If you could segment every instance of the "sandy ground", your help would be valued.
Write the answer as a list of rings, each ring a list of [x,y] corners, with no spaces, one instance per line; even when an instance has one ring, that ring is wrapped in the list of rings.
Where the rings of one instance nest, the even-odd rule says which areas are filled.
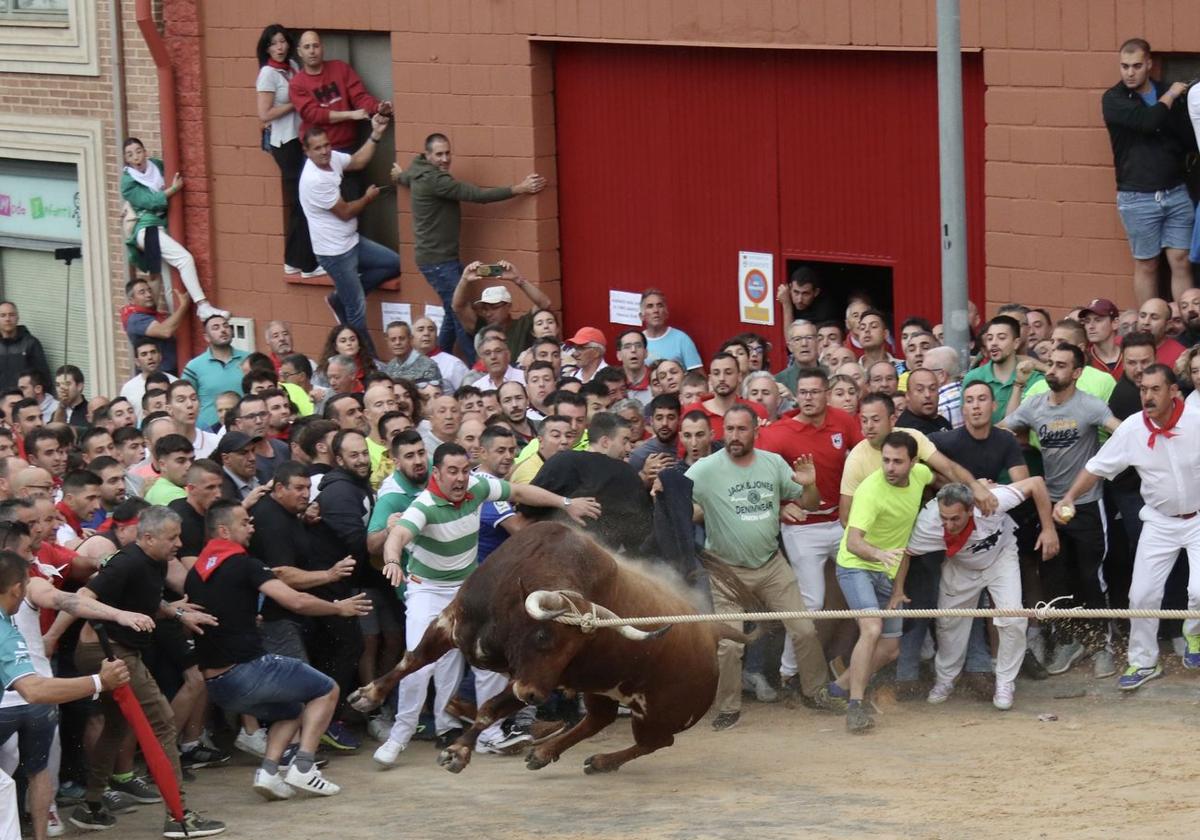
[[[738,727],[717,735],[705,721],[680,737],[674,747],[634,761],[613,775],[585,776],[580,768],[585,757],[631,744],[627,719],[565,754],[559,762],[535,773],[525,769],[523,759],[480,755],[457,777],[437,767],[432,744],[414,742],[393,771],[381,772],[370,761],[371,742],[355,755],[333,757],[325,773],[344,787],[339,797],[264,804],[249,788],[254,764],[240,753],[228,767],[202,770],[188,791],[191,806],[229,823],[227,836],[311,839],[404,838],[654,838],[705,840],[709,838],[1002,838],[1200,837],[1200,809],[1190,795],[1200,774],[1193,741],[1200,704],[1200,677],[1175,670],[1131,696],[1119,695],[1112,680],[1093,681],[1086,669],[1040,683],[1019,681],[1016,708],[1000,714],[987,703],[957,696],[938,708],[922,702],[897,704],[885,693],[878,698],[877,729],[863,736],[848,736],[840,716],[747,701]],[[138,812],[120,817],[112,836],[135,840],[161,836],[161,810],[143,805]],[[1056,714],[1057,722],[1038,721],[1044,713]]]

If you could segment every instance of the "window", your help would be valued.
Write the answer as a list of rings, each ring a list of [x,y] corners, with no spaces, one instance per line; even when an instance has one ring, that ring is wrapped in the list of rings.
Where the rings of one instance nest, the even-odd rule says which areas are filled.
[[[65,26],[69,24],[70,0],[0,0],[0,24],[26,23],[39,24],[59,24]]]
[[[99,76],[96,4],[94,0],[0,0],[0,72],[59,74]]]

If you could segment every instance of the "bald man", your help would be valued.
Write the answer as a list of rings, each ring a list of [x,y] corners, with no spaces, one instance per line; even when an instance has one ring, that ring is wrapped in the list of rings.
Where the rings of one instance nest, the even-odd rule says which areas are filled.
[[[12,497],[32,500],[41,498],[52,499],[54,488],[53,479],[50,473],[41,467],[28,466],[15,473],[10,483]]]
[[[26,460],[14,456],[0,460],[0,500],[5,500],[13,498],[12,481],[18,473],[29,466]]]
[[[1149,298],[1138,310],[1138,331],[1152,334],[1156,343],[1156,362],[1173,368],[1178,358],[1186,350],[1185,346],[1166,334],[1171,312],[1168,302],[1160,298]]]

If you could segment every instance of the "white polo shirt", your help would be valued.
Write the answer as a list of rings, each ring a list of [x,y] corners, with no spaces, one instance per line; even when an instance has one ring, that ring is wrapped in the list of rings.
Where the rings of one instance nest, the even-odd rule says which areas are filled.
[[[321,169],[309,159],[305,162],[299,181],[299,200],[308,222],[313,253],[322,256],[337,256],[346,253],[358,244],[357,219],[342,220],[332,213],[331,209],[341,197],[340,188],[345,167],[351,159],[351,155],[333,150],[331,154],[330,170]]]
[[[1105,479],[1111,479],[1129,467],[1135,468],[1141,479],[1141,496],[1147,505],[1168,516],[1186,515],[1200,510],[1200,409],[1187,403],[1176,427],[1172,431],[1173,437],[1158,434],[1153,450],[1148,445],[1150,432],[1144,419],[1144,412],[1137,412],[1126,419],[1086,465],[1088,471]]]

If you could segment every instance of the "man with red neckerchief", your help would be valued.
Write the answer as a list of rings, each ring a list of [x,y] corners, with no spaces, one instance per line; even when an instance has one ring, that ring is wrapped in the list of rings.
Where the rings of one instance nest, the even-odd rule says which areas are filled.
[[[1187,550],[1191,580],[1200,578],[1200,412],[1182,402],[1175,374],[1167,365],[1153,364],[1142,373],[1139,389],[1143,409],[1123,422],[1081,471],[1054,511],[1057,522],[1069,521],[1076,498],[1087,493],[1100,479],[1112,479],[1128,467],[1138,470],[1144,505],[1140,513],[1143,524],[1135,558],[1129,598],[1130,609],[1156,609],[1161,605],[1165,580],[1182,548]],[[1121,690],[1133,690],[1161,675],[1156,619],[1131,619],[1127,668],[1117,682]],[[1188,669],[1200,669],[1200,620],[1184,622],[1184,635],[1187,645],[1182,664]],[[1189,609],[1200,607],[1195,587],[1189,587]]]
[[[121,324],[129,339],[131,347],[135,349],[142,338],[147,338],[155,342],[159,349],[162,358],[161,369],[172,374],[178,374],[178,369],[175,340],[175,333],[187,314],[190,298],[173,289],[175,304],[173,312],[169,314],[161,312],[154,306],[154,294],[148,281],[143,278],[136,278],[126,284],[127,304],[120,311]]]

